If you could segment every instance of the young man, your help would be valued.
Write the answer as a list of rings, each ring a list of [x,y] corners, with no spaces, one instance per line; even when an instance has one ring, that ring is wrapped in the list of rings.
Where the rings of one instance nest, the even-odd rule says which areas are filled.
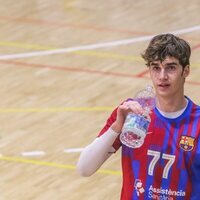
[[[119,139],[120,134],[126,117],[129,112],[133,112],[137,114],[143,114],[143,109],[137,101],[124,101],[118,108],[113,111],[106,124],[97,137],[90,145],[85,148],[81,155],[77,165],[78,170],[82,176],[90,176],[108,159],[110,155],[122,147],[122,158],[123,184],[121,194],[121,200],[151,199],[168,200],[180,199],[187,200],[200,200],[200,194],[200,106],[195,105],[188,97],[184,96],[184,86],[185,80],[190,71],[189,62],[191,51],[190,47],[187,42],[171,34],[162,34],[156,36],[150,41],[149,45],[142,56],[146,62],[152,80],[156,95],[156,106],[150,114],[151,120],[148,130],[149,133],[146,137],[143,145],[139,148],[132,149],[122,144]]]

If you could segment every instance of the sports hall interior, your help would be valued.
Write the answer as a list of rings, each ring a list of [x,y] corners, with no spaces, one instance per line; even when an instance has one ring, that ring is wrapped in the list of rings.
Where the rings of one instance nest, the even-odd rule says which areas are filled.
[[[195,103],[200,104],[200,4],[199,0],[170,0],[166,1],[156,0],[152,1],[148,0],[101,0],[86,1],[82,0],[59,0],[55,1],[47,0],[0,0],[0,130],[0,200],[119,200],[122,182],[121,171],[121,154],[120,150],[110,157],[92,177],[80,177],[76,169],[76,163],[83,148],[95,139],[112,111],[124,100],[135,95],[140,90],[151,83],[147,69],[141,55],[151,38],[155,35],[163,33],[172,33],[185,39],[190,43],[192,50],[191,62],[190,66],[191,72],[185,83],[185,94],[191,98]]]

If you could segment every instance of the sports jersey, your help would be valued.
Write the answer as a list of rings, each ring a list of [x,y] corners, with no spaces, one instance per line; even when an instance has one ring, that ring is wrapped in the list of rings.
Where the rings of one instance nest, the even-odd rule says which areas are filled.
[[[200,119],[200,107],[195,104],[188,98],[188,104],[184,112],[178,117],[173,119],[164,117],[155,107],[151,114],[151,122],[149,126],[148,131],[144,144],[139,148],[132,149],[122,144],[118,137],[114,143],[113,146],[116,150],[122,147],[122,160],[123,182],[121,193],[121,200],[144,200],[148,199],[165,200],[200,200]],[[106,124],[99,134],[99,135],[104,134],[116,119],[117,113],[117,107],[108,119]]]

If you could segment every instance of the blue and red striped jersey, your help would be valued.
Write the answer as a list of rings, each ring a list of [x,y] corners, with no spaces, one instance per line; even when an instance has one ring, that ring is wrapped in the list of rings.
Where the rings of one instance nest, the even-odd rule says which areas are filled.
[[[142,147],[134,149],[128,147],[122,144],[118,137],[114,143],[113,146],[116,150],[122,147],[122,160],[123,182],[121,194],[121,200],[153,199],[166,200],[173,200],[177,199],[184,200],[200,200],[200,117],[200,106],[195,105],[188,97],[188,105],[184,112],[178,117],[173,119],[164,117],[155,107],[151,114],[151,121],[145,141]],[[116,108],[107,121],[106,125],[99,134],[100,135],[105,133],[105,132],[112,124],[116,120],[117,110]]]

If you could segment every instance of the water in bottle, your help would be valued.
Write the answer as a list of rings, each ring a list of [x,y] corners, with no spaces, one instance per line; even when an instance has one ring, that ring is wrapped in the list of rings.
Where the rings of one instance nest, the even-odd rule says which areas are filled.
[[[153,91],[153,87],[151,86],[147,86],[146,88],[138,93],[135,100],[139,102],[140,104],[144,109],[144,113],[141,115],[130,113],[126,117],[124,125],[122,129],[122,133],[120,135],[120,139],[123,144],[129,147],[134,148],[138,148],[142,146],[144,142],[144,140],[146,136],[150,121],[151,121],[149,114],[151,110],[155,107],[155,95]]]

